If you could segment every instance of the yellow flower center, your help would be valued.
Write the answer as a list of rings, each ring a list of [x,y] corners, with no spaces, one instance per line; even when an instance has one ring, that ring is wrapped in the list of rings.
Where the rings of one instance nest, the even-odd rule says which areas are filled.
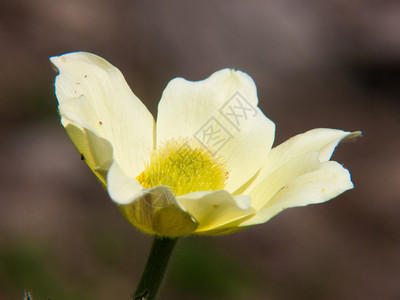
[[[148,188],[160,185],[168,186],[174,193],[177,196],[197,191],[202,191],[219,190],[225,187],[228,176],[228,171],[225,163],[221,161],[220,157],[215,157],[204,147],[193,139],[172,139],[161,145],[158,149],[151,153],[149,162],[145,166],[145,170],[136,178],[144,188]]]

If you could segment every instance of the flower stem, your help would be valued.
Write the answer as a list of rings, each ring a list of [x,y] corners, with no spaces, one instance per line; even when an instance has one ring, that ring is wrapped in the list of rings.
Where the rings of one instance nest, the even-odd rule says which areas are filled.
[[[155,236],[149,256],[146,265],[139,283],[135,293],[134,292],[133,300],[152,300],[156,298],[157,293],[162,281],[166,271],[168,264],[170,258],[177,241],[177,238],[171,239],[171,238]]]

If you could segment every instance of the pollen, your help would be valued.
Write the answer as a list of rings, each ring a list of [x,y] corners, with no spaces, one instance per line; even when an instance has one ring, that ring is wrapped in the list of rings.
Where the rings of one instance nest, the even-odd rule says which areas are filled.
[[[172,139],[160,145],[158,149],[151,153],[149,161],[145,165],[145,170],[136,178],[144,188],[148,188],[161,185],[169,187],[173,192],[177,196],[199,191],[206,191],[219,190],[225,187],[229,172],[226,165],[219,156],[214,156],[203,146],[194,139]]]

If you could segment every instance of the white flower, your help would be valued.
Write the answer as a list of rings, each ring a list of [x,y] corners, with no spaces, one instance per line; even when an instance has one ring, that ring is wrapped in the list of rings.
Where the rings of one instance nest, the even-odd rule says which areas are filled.
[[[203,234],[212,235],[233,232],[241,228],[265,222],[286,208],[327,201],[353,187],[349,172],[330,158],[337,144],[345,138],[350,138],[360,134],[331,129],[315,129],[299,135],[272,149],[275,126],[257,106],[258,102],[255,83],[248,75],[240,71],[224,69],[215,73],[205,80],[193,82],[180,78],[173,79],[164,90],[158,108],[157,123],[144,105],[131,91],[119,70],[103,59],[90,53],[76,52],[50,58],[52,62],[59,71],[55,84],[62,124],[87,164],[107,188],[111,199],[118,204],[129,221],[146,233],[174,237],[191,234]]]

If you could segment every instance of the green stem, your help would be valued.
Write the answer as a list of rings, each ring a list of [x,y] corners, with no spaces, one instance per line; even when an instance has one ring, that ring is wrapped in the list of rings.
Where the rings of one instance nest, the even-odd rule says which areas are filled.
[[[134,292],[133,300],[152,300],[156,298],[157,293],[162,281],[167,268],[168,264],[170,258],[177,241],[177,238],[173,239],[165,237],[161,237],[155,236],[149,256],[146,265],[139,283],[135,293]]]

